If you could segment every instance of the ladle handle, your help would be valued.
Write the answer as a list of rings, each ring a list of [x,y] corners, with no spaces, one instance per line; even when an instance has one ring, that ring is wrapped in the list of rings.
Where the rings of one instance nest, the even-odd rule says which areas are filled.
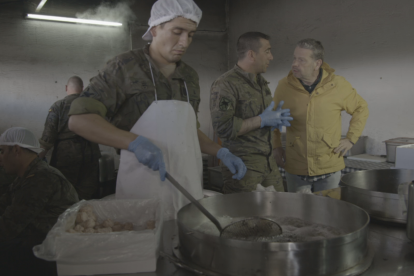
[[[220,224],[217,219],[200,204],[194,197],[177,182],[167,171],[166,176],[166,177],[179,191],[197,207],[202,213],[214,223],[220,232],[221,233],[222,232],[222,228]]]

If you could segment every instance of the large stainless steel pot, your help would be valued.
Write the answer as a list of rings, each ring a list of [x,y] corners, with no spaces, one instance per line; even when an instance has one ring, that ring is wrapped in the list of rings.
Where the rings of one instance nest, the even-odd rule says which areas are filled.
[[[342,177],[340,185],[344,187],[341,192],[341,199],[354,204],[364,209],[369,213],[371,217],[384,221],[402,223],[407,223],[407,218],[401,209],[399,201],[398,186],[403,183],[408,182],[414,179],[414,170],[390,169],[385,169],[383,170],[372,170],[360,171],[347,174]]]
[[[354,205],[339,200],[311,195],[291,193],[254,192],[215,196],[202,199],[198,201],[216,217],[230,216],[235,218],[256,216],[271,217],[296,217],[310,222],[317,223],[339,228],[346,234],[335,238],[306,242],[288,242],[284,243],[268,242],[251,242],[226,239],[196,231],[197,227],[208,220],[200,211],[191,204],[184,207],[179,211],[177,220],[179,235],[178,257],[188,266],[196,267],[198,271],[202,270],[207,275],[232,275],[236,276],[271,275],[295,276],[302,275],[357,275],[369,267],[371,261],[367,256],[367,226],[369,222],[369,216],[365,211]]]
[[[407,236],[410,240],[414,241],[414,181],[409,185],[408,194],[408,200],[407,213]]]

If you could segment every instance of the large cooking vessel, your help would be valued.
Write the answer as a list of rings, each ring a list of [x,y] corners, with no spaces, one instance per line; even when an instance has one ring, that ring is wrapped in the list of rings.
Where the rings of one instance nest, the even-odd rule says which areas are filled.
[[[408,195],[407,218],[407,237],[412,241],[414,241],[414,180],[413,182],[409,184]]]
[[[178,256],[186,265],[203,272],[207,275],[257,276],[262,275],[282,275],[287,276],[310,275],[358,275],[368,268],[373,258],[368,255],[367,238],[367,226],[369,222],[369,216],[365,211],[358,207],[349,203],[329,198],[311,195],[291,193],[257,192],[251,192],[216,196],[202,199],[198,201],[215,216],[219,218],[225,216],[236,218],[257,216],[268,217],[295,217],[314,223],[323,224],[341,229],[346,234],[333,238],[308,242],[253,242],[225,239],[220,237],[195,230],[208,220],[196,207],[191,204],[185,206],[178,213],[179,246],[176,250]]]
[[[383,170],[372,170],[360,171],[347,174],[342,177],[340,185],[344,187],[341,192],[341,199],[354,204],[366,210],[370,215],[372,217],[379,220],[390,222],[403,223],[407,223],[407,217],[403,212],[400,205],[398,191],[398,186],[403,183],[408,182],[414,179],[414,170],[392,169],[385,169]]]

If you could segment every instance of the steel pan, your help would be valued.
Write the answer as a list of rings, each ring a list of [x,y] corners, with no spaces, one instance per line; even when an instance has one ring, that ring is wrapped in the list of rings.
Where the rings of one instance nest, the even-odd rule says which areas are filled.
[[[317,223],[339,228],[346,234],[333,238],[308,242],[286,242],[282,243],[270,242],[252,242],[226,239],[194,230],[208,220],[196,207],[191,204],[187,205],[180,210],[177,218],[179,243],[177,256],[187,265],[200,270],[207,275],[230,275],[234,276],[271,275],[297,276],[302,275],[358,275],[368,268],[372,259],[368,259],[367,232],[367,226],[369,222],[369,216],[363,209],[343,201],[306,194],[263,192],[251,192],[216,196],[202,199],[198,201],[216,217],[229,216],[234,218],[259,216],[266,217],[296,217],[310,222]],[[356,267],[360,267],[359,271],[341,273]]]
[[[392,169],[386,169],[382,170],[372,170],[360,171],[346,174],[342,178],[340,184],[343,188],[341,191],[341,199],[354,204],[362,208],[368,212],[370,216],[376,219],[389,222],[403,223],[407,223],[407,217],[402,212],[399,201],[398,186],[402,183],[409,182],[414,179],[414,170]]]

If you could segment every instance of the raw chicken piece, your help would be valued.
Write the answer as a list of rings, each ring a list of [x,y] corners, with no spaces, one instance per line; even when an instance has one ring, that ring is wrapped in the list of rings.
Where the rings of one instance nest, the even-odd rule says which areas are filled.
[[[88,218],[89,218],[87,213],[83,212],[78,212],[76,219],[75,223],[76,221],[76,224],[84,223],[83,222],[88,220]]]
[[[112,230],[109,226],[108,228],[99,228],[97,231],[97,233],[108,233],[112,232]]]
[[[118,232],[123,230],[124,226],[124,225],[120,223],[116,223],[112,226],[112,230],[115,232]]]
[[[114,224],[114,222],[110,219],[106,219],[102,224],[102,226],[106,228],[108,227],[112,227]]]
[[[124,231],[132,231],[133,229],[133,224],[129,222],[127,222],[124,227]]]
[[[90,219],[94,220],[96,223],[97,220],[96,215],[92,212],[88,212],[87,215],[88,213],[89,219]]]
[[[84,233],[95,233],[95,230],[92,228],[88,228],[84,230]]]
[[[85,221],[81,224],[84,228],[93,228],[96,224],[94,220],[93,219],[89,219]]]
[[[80,212],[88,212],[86,213],[91,212],[93,213],[93,209],[91,205],[85,205],[81,207],[79,211]]]
[[[74,228],[75,231],[79,232],[83,232],[84,229],[85,228],[80,225],[76,225]]]

